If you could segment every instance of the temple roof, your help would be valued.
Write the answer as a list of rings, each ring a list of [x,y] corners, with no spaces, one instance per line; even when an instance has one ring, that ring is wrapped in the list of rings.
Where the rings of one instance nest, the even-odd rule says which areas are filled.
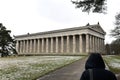
[[[31,34],[29,33],[22,35],[18,35],[14,37],[16,38],[21,37],[25,37],[29,35],[30,36],[40,35],[47,34],[56,33],[70,31],[79,30],[86,29],[90,29],[94,31],[102,34],[105,35],[106,33],[102,28],[99,23],[98,24],[92,25],[87,24],[86,26],[75,27],[71,28],[62,29],[49,31],[44,32],[32,33]]]

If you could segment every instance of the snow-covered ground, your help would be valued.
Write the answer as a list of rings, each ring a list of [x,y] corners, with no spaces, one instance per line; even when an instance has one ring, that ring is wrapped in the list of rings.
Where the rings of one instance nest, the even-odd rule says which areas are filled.
[[[104,56],[104,58],[108,65],[112,67],[113,68],[120,69],[120,56]]]
[[[5,58],[0,58],[0,80],[31,80],[36,78],[46,73],[47,72],[48,72],[57,68],[65,65],[70,63],[74,61],[83,58],[79,56],[30,56],[28,57],[21,57]]]

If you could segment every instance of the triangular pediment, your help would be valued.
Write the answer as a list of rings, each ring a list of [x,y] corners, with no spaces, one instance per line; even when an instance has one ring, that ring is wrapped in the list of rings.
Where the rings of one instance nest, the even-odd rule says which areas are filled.
[[[89,28],[91,28],[91,29],[101,33],[106,34],[106,33],[99,24],[95,25],[90,25]]]

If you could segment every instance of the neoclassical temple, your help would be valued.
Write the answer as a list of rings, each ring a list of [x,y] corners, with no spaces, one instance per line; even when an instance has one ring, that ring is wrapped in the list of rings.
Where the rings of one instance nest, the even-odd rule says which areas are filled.
[[[104,31],[99,24],[91,25],[87,24],[86,26],[76,27],[64,29],[51,31],[35,33],[31,34],[19,35],[15,36],[16,44],[16,49],[18,52],[18,54],[69,54],[67,55],[71,54],[78,55],[83,54],[87,54],[91,52],[97,52],[104,53],[104,41],[106,32]]]

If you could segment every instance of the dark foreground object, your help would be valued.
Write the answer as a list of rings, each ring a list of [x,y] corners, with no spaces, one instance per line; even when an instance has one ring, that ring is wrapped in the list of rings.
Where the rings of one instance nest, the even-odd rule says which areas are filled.
[[[90,53],[90,54],[86,62],[85,66],[85,70],[82,75],[80,80],[117,80],[115,74],[114,73],[110,71],[105,69],[106,67],[103,59],[100,53]]]

